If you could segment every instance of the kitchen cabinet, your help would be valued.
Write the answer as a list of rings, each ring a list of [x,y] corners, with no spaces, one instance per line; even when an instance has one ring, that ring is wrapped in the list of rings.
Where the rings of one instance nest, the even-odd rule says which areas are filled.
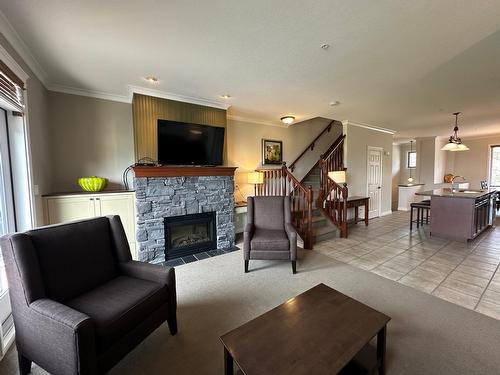
[[[76,193],[46,195],[43,197],[44,201],[44,215],[46,224],[55,224],[69,221],[86,219],[94,217],[110,215],[119,215],[121,219],[131,250],[133,259],[137,259],[136,230],[135,193],[130,191],[123,192]]]

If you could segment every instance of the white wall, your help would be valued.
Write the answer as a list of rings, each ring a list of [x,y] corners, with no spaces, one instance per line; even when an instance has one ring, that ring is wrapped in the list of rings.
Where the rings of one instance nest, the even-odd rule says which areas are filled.
[[[49,92],[49,114],[52,140],[51,157],[53,169],[53,175],[52,190],[57,191],[77,191],[81,190],[77,183],[78,177],[85,177],[95,175],[109,179],[107,190],[123,188],[122,179],[122,174],[126,167],[134,163],[134,143],[131,104],[62,93]]]
[[[247,195],[253,195],[253,185],[247,184],[247,173],[262,167],[261,139],[274,139],[283,141],[283,159],[289,165],[316,137],[329,123],[329,119],[318,118],[295,124],[287,128],[256,123],[232,120],[228,120],[227,129],[228,165],[237,166],[235,181],[241,191],[241,195],[237,192],[236,200],[246,199]],[[325,134],[312,152],[308,152],[301,164],[294,171],[294,175],[299,179],[304,176],[319,158],[320,154],[330,146],[342,131],[342,127],[338,125],[333,127],[331,132]]]
[[[345,156],[347,171],[347,181],[350,196],[367,196],[367,152],[368,146],[381,147],[384,151],[382,169],[382,196],[381,213],[384,214],[390,212],[392,203],[391,197],[392,193],[392,156],[391,158],[392,148],[393,136],[390,134],[353,125],[347,125],[345,128],[346,139]],[[386,155],[387,151],[390,155]]]
[[[424,189],[426,190],[434,188],[435,155],[435,137],[426,137],[424,138],[416,138],[417,162],[417,181],[425,184]]]
[[[393,211],[397,211],[398,205],[399,188],[398,186],[400,182],[401,169],[401,145],[393,145],[392,152],[392,202],[391,207]]]
[[[486,138],[466,139],[462,139],[463,143],[467,145],[470,149],[469,151],[453,152],[447,152],[448,156],[447,165],[450,169],[449,173],[456,175],[464,176],[470,184],[470,189],[479,189],[481,180],[489,180],[489,161],[490,145],[500,145],[500,135],[493,135]]]

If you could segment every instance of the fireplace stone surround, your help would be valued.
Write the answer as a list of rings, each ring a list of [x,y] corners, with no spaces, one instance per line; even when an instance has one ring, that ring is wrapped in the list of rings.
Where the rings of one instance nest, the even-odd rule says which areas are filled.
[[[193,176],[192,169],[187,176],[172,176],[160,177],[148,177],[141,173],[135,173],[134,183],[136,198],[137,235],[139,261],[154,263],[161,263],[165,261],[165,241],[164,218],[169,217],[214,211],[216,215],[217,250],[227,250],[233,248],[235,239],[234,224],[234,179],[233,174],[212,176],[208,175]],[[154,171],[153,175],[158,175],[158,171]],[[206,171],[199,174],[207,174]]]

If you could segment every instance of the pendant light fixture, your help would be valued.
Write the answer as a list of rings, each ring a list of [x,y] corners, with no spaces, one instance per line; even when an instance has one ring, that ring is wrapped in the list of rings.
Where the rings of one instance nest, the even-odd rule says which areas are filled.
[[[441,150],[448,151],[466,151],[470,149],[463,143],[458,135],[458,115],[462,112],[457,112],[452,114],[455,116],[455,123],[454,132],[449,138],[448,143],[441,148]]]
[[[412,169],[414,168],[410,168],[410,175],[408,179],[407,180],[409,184],[412,184],[414,180],[412,176]],[[411,140],[410,143],[410,153],[413,153],[413,140]]]

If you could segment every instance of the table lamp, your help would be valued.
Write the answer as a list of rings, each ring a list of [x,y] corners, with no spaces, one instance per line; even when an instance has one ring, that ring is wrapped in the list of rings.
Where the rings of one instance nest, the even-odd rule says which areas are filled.
[[[247,180],[249,184],[253,184],[254,186],[254,195],[257,195],[257,185],[259,184],[263,184],[264,180],[264,174],[261,172],[249,172],[247,176]]]

